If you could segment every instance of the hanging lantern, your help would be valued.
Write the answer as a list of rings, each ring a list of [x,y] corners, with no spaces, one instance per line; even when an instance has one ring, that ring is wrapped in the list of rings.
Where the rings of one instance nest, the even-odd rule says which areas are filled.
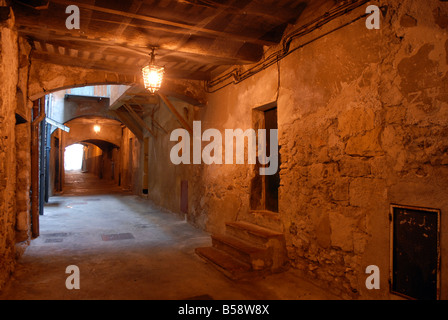
[[[159,90],[161,86],[163,79],[164,71],[164,67],[162,67],[155,65],[155,58],[154,49],[152,49],[151,58],[150,64],[142,69],[142,72],[144,83],[145,88],[151,92],[153,94]]]

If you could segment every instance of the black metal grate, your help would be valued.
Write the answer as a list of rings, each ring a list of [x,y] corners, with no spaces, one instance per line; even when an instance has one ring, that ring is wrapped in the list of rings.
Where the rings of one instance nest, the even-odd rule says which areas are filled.
[[[54,238],[62,237],[66,237],[70,234],[66,233],[50,233],[46,234],[42,234],[43,236],[48,237],[56,237]]]
[[[61,238],[48,238],[50,239],[46,239],[45,242],[46,243],[59,243],[63,242],[63,239]]]
[[[119,234],[109,234],[103,235],[101,236],[103,241],[113,241],[126,240],[135,239],[132,233],[121,233]]]

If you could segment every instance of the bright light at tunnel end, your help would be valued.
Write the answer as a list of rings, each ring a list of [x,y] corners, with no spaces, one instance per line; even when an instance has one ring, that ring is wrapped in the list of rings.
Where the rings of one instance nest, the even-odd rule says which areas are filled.
[[[70,146],[66,147],[64,157],[64,166],[65,170],[69,171],[74,170],[80,170],[82,167],[82,162],[84,150],[84,146],[80,144],[75,144]]]

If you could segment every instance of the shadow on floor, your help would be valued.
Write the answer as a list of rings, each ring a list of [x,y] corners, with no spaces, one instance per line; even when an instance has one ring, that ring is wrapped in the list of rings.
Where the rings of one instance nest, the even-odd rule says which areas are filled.
[[[94,300],[98,299],[113,300],[200,300],[204,299],[227,300],[334,300],[338,298],[299,277],[294,270],[250,282],[233,282],[197,256],[194,248],[211,245],[210,234],[191,226],[179,215],[162,210],[146,199],[124,192],[111,184],[101,189],[98,180],[91,176],[77,173],[67,180],[69,193],[51,198],[44,215],[40,217],[40,236],[32,241],[19,261],[11,281],[0,296],[4,300]],[[65,287],[67,278],[66,267],[76,265],[80,271],[80,290],[69,290]]]

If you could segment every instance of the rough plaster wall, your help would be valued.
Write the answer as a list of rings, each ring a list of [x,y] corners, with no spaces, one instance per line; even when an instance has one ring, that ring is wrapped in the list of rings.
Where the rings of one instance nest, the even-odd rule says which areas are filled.
[[[141,156],[142,152],[142,142],[138,139],[129,131],[133,136],[132,143],[133,141],[132,154],[132,159],[131,168],[132,172],[131,181],[132,190],[134,194],[141,195],[143,191],[142,186],[142,179],[143,175],[142,168],[141,163],[142,165],[142,160]]]
[[[124,128],[121,138],[120,157],[120,175],[122,189],[132,190],[135,194],[140,195],[142,192],[141,188],[142,184],[142,176],[143,176],[141,164],[141,142],[139,142],[137,137],[128,129]]]
[[[189,212],[195,212],[194,208],[190,211],[192,204],[196,202],[190,198],[197,196],[201,192],[196,192],[200,188],[197,183],[197,180],[200,175],[200,165],[175,165],[171,162],[170,155],[171,148],[175,146],[178,142],[170,142],[170,136],[172,131],[182,127],[175,117],[162,102],[160,105],[155,105],[150,108],[144,119],[147,124],[157,136],[149,138],[148,159],[148,197],[156,204],[173,212],[180,213],[181,181],[186,180],[189,184]],[[192,125],[194,117],[194,108],[187,103],[173,98],[172,102],[178,112]],[[202,225],[202,221],[196,221],[195,216],[190,216],[190,220],[193,224]],[[163,129],[158,127],[157,122]],[[151,119],[154,117],[155,122]]]
[[[120,149],[114,148],[112,151],[112,160],[114,163],[114,170],[113,175],[115,184],[118,185],[119,185],[120,173]]]
[[[17,33],[12,28],[14,18],[11,13],[11,19],[0,23],[0,290],[4,285],[10,274],[14,269],[15,259],[15,225],[16,221],[15,202],[16,176],[15,145],[15,126],[16,90],[18,82],[18,46]]]
[[[15,131],[16,139],[16,170],[17,174],[16,179],[17,186],[16,191],[16,222],[15,226],[16,234],[16,242],[21,242],[28,241],[30,237],[30,212],[31,204],[30,200],[31,170],[31,164],[30,143],[31,135],[29,122],[24,124],[16,125]]]
[[[31,138],[31,129],[30,125],[31,119],[32,102],[27,99],[27,94],[29,62],[28,57],[30,53],[31,47],[23,38],[18,38],[19,52],[19,63],[17,92],[22,94],[17,94],[17,105],[16,112],[22,116],[28,122],[16,126],[15,130],[16,140],[16,163],[17,177],[16,200],[16,242],[20,242],[16,249],[19,252],[23,252],[28,244],[30,236],[30,203],[31,167],[31,156],[30,152]]]
[[[387,1],[388,11],[380,30],[367,30],[362,20],[318,40],[295,52],[280,62],[280,90],[278,98],[279,135],[282,161],[279,197],[280,214],[284,225],[291,265],[343,297],[380,298],[394,298],[388,291],[389,263],[389,207],[391,203],[439,208],[444,212],[448,210],[446,191],[448,187],[448,145],[447,46],[448,6],[436,0],[426,1]],[[238,85],[229,87],[209,96],[209,104],[202,118],[206,126],[219,129],[229,128],[250,127],[251,108],[275,101],[277,92],[277,65]],[[233,220],[238,211],[247,210],[247,198],[250,170],[249,166],[206,166],[203,173],[205,205],[209,229],[220,230],[223,222]],[[447,299],[448,290],[446,256],[447,218],[442,214],[442,298]],[[365,268],[372,264],[379,266],[381,271],[381,290],[368,291],[365,286]],[[242,204],[233,209],[226,203]],[[361,9],[354,16],[362,14]]]
[[[129,145],[129,135],[131,134],[128,129],[123,129],[123,132],[121,140],[120,157],[120,164],[121,162],[120,169],[120,184],[123,189],[130,189],[131,187],[131,183],[129,180],[130,173],[129,172],[130,165],[129,160],[129,154],[130,150]]]
[[[98,147],[92,144],[87,144],[84,148],[84,153],[85,153],[84,157],[85,161],[85,170],[90,173],[94,174],[96,176],[101,177],[102,173],[102,171],[103,151]]]
[[[383,272],[381,287],[387,288],[388,234],[388,205],[386,183],[384,178],[372,173],[371,162],[384,157],[385,151],[381,145],[380,136],[384,126],[383,111],[378,92],[382,63],[389,50],[383,41],[384,31],[370,31],[366,29],[362,20],[309,45],[281,61],[281,89],[279,97],[279,132],[282,162],[281,168],[280,207],[291,265],[303,271],[307,276],[321,280],[323,285],[327,285],[336,293],[344,297],[354,297],[361,291],[365,281],[364,270],[370,264],[378,265]],[[371,244],[372,250],[366,250],[367,243]],[[370,254],[369,260],[363,255]]]
[[[113,150],[115,149],[116,150],[118,148],[113,148],[110,146],[111,147],[107,147],[103,148],[102,167],[102,173],[101,175],[102,179],[106,180],[114,180],[114,176],[113,167],[114,169],[113,163],[115,163],[114,154]]]
[[[243,217],[249,211],[250,189],[250,182],[253,177],[254,165],[213,165],[204,165],[201,179],[202,189],[201,199],[197,206],[205,214],[206,230],[215,233],[222,233],[225,229],[225,222],[234,221]],[[211,128],[219,130],[223,137],[223,155],[225,152],[225,129],[239,129],[246,130],[252,128],[252,109],[275,102],[277,95],[278,84],[277,69],[273,68],[263,72],[227,90],[222,90],[210,95],[208,105],[200,114],[203,131]],[[209,143],[204,142],[203,147]]]
[[[293,265],[308,275],[323,280],[343,296],[388,297],[389,249],[389,207],[391,203],[448,209],[444,192],[448,186],[446,161],[447,141],[446,52],[444,47],[447,32],[434,23],[441,2],[418,3],[407,0],[400,5],[390,1],[388,13],[380,33],[362,31],[364,21],[353,25],[301,51],[283,62],[282,89],[279,102],[280,111],[282,155],[284,162],[281,173],[283,187],[279,190],[287,233],[290,257]],[[382,273],[380,291],[366,291],[364,269],[371,264],[379,266]],[[325,47],[331,47],[333,59],[324,53]],[[442,294],[446,297],[447,283],[443,284]],[[447,230],[442,227],[442,244]]]

